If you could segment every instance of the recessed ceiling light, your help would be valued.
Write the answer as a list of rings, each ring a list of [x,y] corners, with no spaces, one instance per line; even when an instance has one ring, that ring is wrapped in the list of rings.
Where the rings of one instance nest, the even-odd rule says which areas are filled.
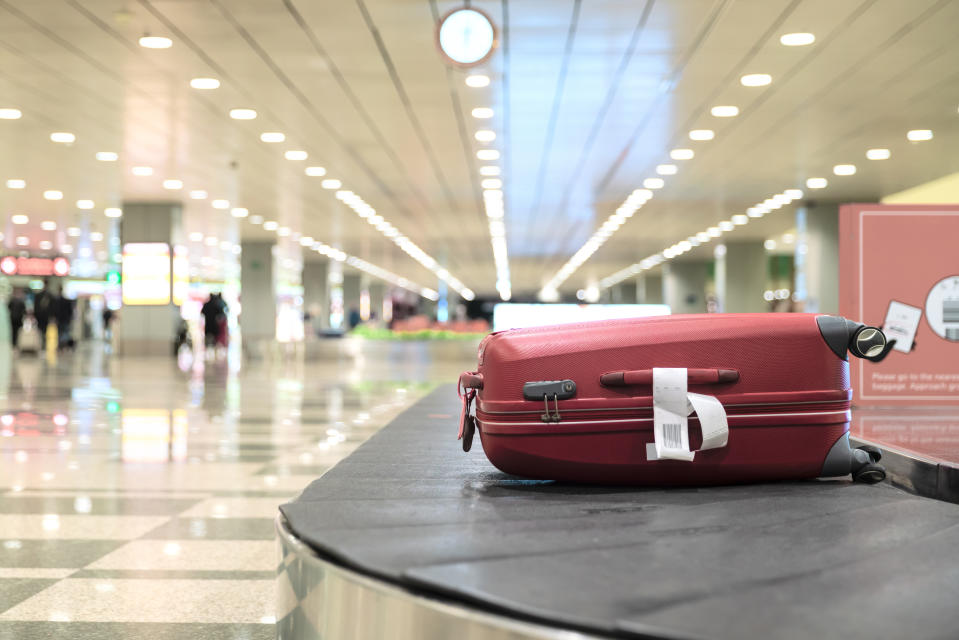
[[[52,231],[56,230],[57,226],[56,221],[42,221],[40,225],[41,229],[45,231]]]
[[[735,226],[732,221],[723,221],[718,224],[719,229],[722,231],[732,231]]]
[[[219,88],[220,82],[218,79],[209,77],[199,77],[191,79],[190,84],[192,88],[204,90],[211,90]]]
[[[291,234],[291,230],[287,227],[283,226],[276,229],[276,232],[278,236],[285,237],[290,235]]]
[[[44,199],[49,200],[62,200],[63,196],[63,192],[56,190],[48,190],[43,193]]]
[[[29,238],[25,236],[18,236],[16,239],[16,244],[19,246],[28,246],[29,244]]]
[[[465,82],[468,87],[479,88],[488,86],[490,83],[490,79],[488,76],[481,74],[471,74],[466,77]]]
[[[828,183],[827,179],[818,177],[807,179],[806,184],[807,188],[814,189],[818,189],[825,188]]]
[[[5,182],[8,189],[23,189],[27,186],[25,180],[19,179],[10,179]]]
[[[18,225],[26,224],[30,221],[27,215],[21,214],[16,214],[11,217],[11,223]]]
[[[751,87],[755,87],[768,85],[771,83],[772,79],[771,75],[758,73],[759,74],[748,74],[741,77],[740,81],[743,86]]]
[[[236,218],[243,218],[247,217],[249,212],[247,208],[238,207],[231,210],[231,215]]]
[[[178,179],[168,179],[163,181],[163,188],[169,190],[177,190],[182,189],[183,185],[182,181]]]
[[[487,176],[499,176],[501,172],[500,167],[496,166],[481,166],[480,169],[480,175]]]
[[[277,143],[285,141],[286,137],[282,132],[265,132],[260,135],[261,141],[269,143]]]
[[[131,169],[132,175],[143,177],[152,176],[154,172],[153,168],[148,166],[136,166]]]
[[[224,210],[229,208],[230,204],[228,200],[222,199],[216,199],[211,202],[212,207],[216,209]]]
[[[263,227],[265,230],[272,231],[276,230],[279,226],[277,222],[273,221],[267,221],[263,223]]]
[[[814,34],[806,32],[799,32],[797,33],[793,33],[785,34],[780,37],[780,42],[786,46],[803,46],[811,44],[816,40]]]
[[[102,241],[104,238],[104,233],[95,231],[90,233],[90,237],[91,241],[98,242]]]
[[[69,227],[67,230],[67,235],[71,237],[79,237],[83,231],[78,227]]]
[[[485,107],[479,107],[472,109],[471,113],[474,118],[481,119],[487,119],[492,118],[494,114],[493,109]]]
[[[648,178],[643,181],[643,186],[647,189],[661,189],[664,185],[664,180],[660,178]]]
[[[481,181],[481,185],[483,189],[500,189],[502,186],[502,181],[497,178],[488,178]]]
[[[118,154],[115,152],[105,151],[101,151],[95,153],[96,160],[104,162],[112,162],[118,160]]]
[[[791,233],[784,233],[782,236],[782,241],[787,244],[792,244],[795,240],[795,235]]]
[[[199,242],[203,240],[203,233],[199,232],[191,232],[188,237],[189,237],[190,241],[197,242]]]
[[[739,113],[739,109],[737,106],[727,105],[713,106],[710,113],[715,117],[736,117]]]
[[[764,216],[766,212],[765,208],[757,206],[747,208],[747,216],[754,218],[760,218]]]
[[[876,148],[874,149],[870,149],[866,151],[866,155],[867,159],[872,160],[884,160],[890,158],[891,154],[890,150],[885,148]]]
[[[677,173],[678,169],[676,165],[672,164],[661,164],[656,166],[656,172],[661,175],[673,175]]]
[[[161,36],[141,36],[138,42],[141,47],[152,49],[166,49],[172,47],[172,41],[170,38]]]
[[[495,140],[496,136],[495,132],[491,130],[479,130],[474,134],[475,140],[482,142],[490,142]]]
[[[48,250],[52,249],[52,242],[48,240],[44,240],[39,242],[39,248],[42,250]]]
[[[62,244],[59,249],[61,253],[66,254],[71,254],[73,250],[73,246],[68,244]]]
[[[208,246],[216,246],[218,243],[218,239],[214,236],[209,236],[204,239],[204,244]]]
[[[251,120],[257,118],[257,113],[254,109],[246,108],[235,108],[230,110],[229,114],[232,119],[241,120]]]
[[[259,215],[253,215],[249,217],[249,221],[250,223],[255,225],[259,225],[263,223],[263,217]]]
[[[500,151],[493,149],[482,149],[477,151],[476,157],[481,160],[496,160],[500,158]]]
[[[749,216],[741,214],[731,216],[731,220],[734,225],[746,225],[749,221]]]
[[[776,241],[772,239],[768,239],[764,241],[764,248],[769,251],[775,250],[777,245]]]
[[[189,192],[190,198],[196,200],[204,200],[209,196],[205,190],[193,190]]]
[[[118,218],[122,217],[122,209],[118,207],[109,207],[104,209],[104,216],[111,218]]]
[[[840,164],[833,167],[833,171],[835,175],[844,176],[852,175],[856,173],[856,169],[855,165],[849,164]]]
[[[13,108],[0,108],[0,119],[9,120],[19,119],[22,117],[22,113],[19,109]]]
[[[310,166],[305,168],[305,175],[313,177],[321,177],[326,175],[326,168],[319,166]]]
[[[689,139],[696,141],[706,141],[711,140],[715,137],[714,131],[706,129],[699,130],[693,130],[689,132]]]
[[[337,179],[324,179],[321,183],[322,188],[327,189],[339,189],[342,185],[341,181]]]
[[[93,200],[86,199],[76,200],[76,207],[79,209],[93,209],[95,205]]]
[[[919,129],[917,130],[911,130],[907,132],[907,139],[910,141],[925,141],[929,140],[933,138],[933,134],[932,130],[926,129]]]
[[[791,200],[795,200],[803,197],[803,192],[799,189],[788,189],[784,191],[784,195],[788,197]]]
[[[301,150],[288,150],[284,153],[284,157],[289,160],[295,161],[299,161],[306,160],[308,156],[308,152]]]
[[[73,133],[67,132],[54,132],[50,134],[50,140],[54,142],[68,144],[75,142],[76,137]]]

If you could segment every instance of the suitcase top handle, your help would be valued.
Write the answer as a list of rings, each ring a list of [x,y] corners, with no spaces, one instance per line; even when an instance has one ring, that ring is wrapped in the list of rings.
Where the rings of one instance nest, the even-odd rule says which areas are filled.
[[[653,385],[653,369],[637,370],[611,372],[601,375],[600,381],[603,386],[614,387],[637,385]],[[714,369],[692,368],[687,370],[687,382],[694,385],[707,384],[729,383],[738,381],[740,377],[738,370],[728,369]]]

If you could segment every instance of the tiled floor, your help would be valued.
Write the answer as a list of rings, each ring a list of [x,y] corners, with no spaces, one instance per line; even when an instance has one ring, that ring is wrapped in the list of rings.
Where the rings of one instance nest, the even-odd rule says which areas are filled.
[[[275,364],[210,361],[182,372],[173,359],[129,359],[107,355],[90,344],[55,361],[0,352],[0,639],[55,638],[273,638],[276,551],[272,523],[278,504],[285,502],[438,382],[452,381],[463,366],[379,351],[370,356],[309,363],[293,356]]]

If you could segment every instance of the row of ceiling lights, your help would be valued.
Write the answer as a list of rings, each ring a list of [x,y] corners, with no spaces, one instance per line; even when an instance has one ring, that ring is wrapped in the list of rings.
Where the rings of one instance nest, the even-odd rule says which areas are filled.
[[[507,301],[511,299],[511,280],[508,257],[505,221],[505,200],[500,166],[496,164],[482,164],[479,169],[483,191],[484,210],[487,217],[496,274],[496,288],[502,300]],[[495,162],[500,158],[500,153],[497,149],[481,148],[476,151],[477,160],[488,163]],[[478,74],[467,75],[465,82],[468,87],[481,88],[490,85],[489,76]],[[480,129],[473,135],[479,144],[489,144],[497,138],[495,132],[490,129]],[[487,107],[476,107],[470,112],[474,118],[482,120],[493,118],[493,109]]]
[[[802,196],[802,191],[798,189],[789,189],[747,209],[746,214],[735,215],[730,219],[673,245],[662,252],[644,259],[602,280],[601,287],[606,288],[642,271],[682,254],[701,244],[748,223],[751,218],[757,218]],[[595,235],[580,251],[586,250],[586,256],[571,268],[568,262],[541,292],[541,297],[557,298],[559,285],[603,243],[596,243]],[[810,33],[793,33],[781,35],[780,42],[786,46],[803,46],[814,43],[815,37]],[[746,87],[756,87],[765,86],[773,82],[770,74],[755,73],[742,76],[739,82]],[[739,107],[732,105],[718,105],[711,108],[710,113],[713,117],[726,118],[739,115]],[[911,143],[933,139],[933,131],[926,129],[909,130],[905,136]],[[695,141],[708,141],[714,139],[716,133],[710,129],[695,129],[688,133],[689,139]],[[866,151],[866,158],[870,160],[884,160],[892,156],[890,150],[885,148],[874,148]],[[696,155],[692,149],[675,149],[670,152],[671,160],[690,160]],[[857,166],[850,164],[840,164],[833,167],[833,173],[838,176],[855,175]],[[828,179],[820,177],[813,177],[806,180],[807,189],[822,189],[828,185]],[[657,176],[644,179],[643,186],[647,189],[658,189],[664,187],[665,181]],[[674,164],[660,164],[655,168],[658,175],[675,175],[679,168]],[[613,214],[604,225],[611,232],[616,230],[625,220],[617,224],[613,221],[617,214]],[[617,210],[618,214],[623,208],[624,204]]]
[[[472,300],[476,295],[459,280],[453,276],[434,259],[401,233],[353,192],[340,190],[337,194],[338,199],[345,202],[411,257],[428,269],[452,288],[464,299]],[[166,37],[145,35],[139,39],[139,44],[145,48],[166,49],[172,47],[172,40]],[[220,87],[219,79],[207,77],[198,77],[191,80],[190,84],[195,90],[214,90]],[[231,109],[229,113],[230,117],[237,120],[254,120],[258,114],[254,109],[245,107]],[[263,132],[260,137],[263,142],[278,143],[285,141],[285,135],[281,132]],[[292,161],[305,161],[308,157],[307,152],[302,150],[287,150],[284,154],[285,158]],[[338,190],[343,186],[340,180],[329,178],[322,180],[321,186],[326,189]],[[321,177],[326,175],[326,171],[323,167],[311,166],[305,168],[305,175],[313,177]],[[277,225],[276,230],[279,235],[289,235],[289,230]],[[392,273],[389,282],[408,281]],[[417,286],[413,291],[420,292],[425,291],[435,293],[432,289]],[[344,197],[357,200],[360,206],[354,208]],[[357,258],[357,264],[374,266]],[[387,270],[375,267],[378,272],[390,274]],[[399,285],[409,289],[413,285]],[[433,299],[431,295],[424,294],[425,297]],[[362,269],[373,275],[368,269]]]
[[[618,208],[574,255],[546,284],[540,291],[539,296],[541,300],[557,300],[559,296],[558,289],[614,232],[620,228],[633,213],[653,196],[652,191],[665,187],[665,180],[661,177],[678,174],[678,165],[670,163],[663,163],[656,166],[657,176],[645,178],[642,183],[643,189],[634,190]],[[780,41],[784,46],[802,46],[811,44],[816,40],[812,33],[792,33],[781,36]],[[772,81],[772,75],[764,73],[751,73],[743,75],[740,79],[740,84],[745,87],[760,87],[769,85]],[[716,105],[710,109],[710,115],[719,118],[727,118],[739,115],[740,109],[734,105]],[[704,142],[715,139],[715,131],[711,129],[694,129],[688,132],[688,138],[695,142]],[[695,155],[695,150],[686,148],[680,148],[671,150],[670,155],[671,160],[691,160]]]
[[[683,254],[698,246],[707,243],[749,223],[751,219],[760,218],[802,197],[804,193],[799,189],[787,189],[747,209],[745,214],[735,214],[730,219],[721,222],[714,226],[699,232],[609,276],[600,281],[600,288],[605,289]]]
[[[339,250],[318,242],[311,242],[311,247],[319,253],[350,264],[363,271],[434,300],[438,297],[434,290],[417,285],[404,278],[361,259],[348,256]],[[472,299],[475,295],[412,242],[402,236],[371,209],[373,216],[386,225],[376,227],[390,232],[389,237],[414,258],[435,272],[466,299]],[[202,240],[208,246],[218,246],[235,254],[240,253],[240,247],[212,236],[204,237],[202,233],[194,232],[190,240]],[[300,235],[272,221],[263,221],[261,216],[252,216],[249,221],[254,224],[262,223],[266,230],[275,230],[280,237],[292,235],[299,239]],[[217,210],[231,209],[231,215],[236,218],[245,218],[249,216],[248,208],[232,207],[227,199],[213,199],[210,205]],[[147,48],[169,48],[173,43],[168,38],[145,36],[139,40],[141,45]],[[193,78],[190,83],[194,89],[211,90],[220,87],[219,80],[212,78]],[[230,117],[239,120],[251,120],[257,118],[256,110],[239,107],[230,111]],[[76,135],[70,132],[52,132],[49,137],[53,142],[70,145],[76,141]],[[286,141],[282,132],[264,132],[259,136],[263,142],[276,143]],[[309,154],[302,150],[291,149],[284,152],[284,158],[293,161],[305,161]],[[119,158],[119,153],[111,151],[98,151],[94,157],[100,162],[116,162]],[[20,119],[23,111],[15,108],[0,108],[0,119]],[[154,176],[154,168],[147,166],[136,166],[131,169],[132,174],[139,177]],[[162,184],[166,190],[181,190],[185,184],[180,179],[165,179]],[[303,172],[310,177],[326,176],[326,169],[319,166],[307,166]],[[322,187],[329,190],[338,189],[343,185],[340,180],[328,178],[321,182]],[[9,189],[23,189],[27,187],[24,179],[10,179],[5,183]],[[42,196],[48,200],[63,200],[63,192],[56,190],[46,190]],[[208,191],[196,189],[189,192],[190,199],[203,200],[208,199]],[[103,211],[108,218],[122,217],[122,208],[108,207]],[[93,200],[83,199],[76,202],[77,208],[86,210],[95,208]],[[15,224],[28,224],[29,217],[18,213],[10,220]],[[40,227],[46,231],[56,230],[56,222],[44,220]],[[29,247],[29,237],[19,236],[15,241],[18,246]],[[54,246],[48,239],[39,243],[40,250],[50,250]],[[72,245],[62,245],[59,250],[68,254],[72,252]]]

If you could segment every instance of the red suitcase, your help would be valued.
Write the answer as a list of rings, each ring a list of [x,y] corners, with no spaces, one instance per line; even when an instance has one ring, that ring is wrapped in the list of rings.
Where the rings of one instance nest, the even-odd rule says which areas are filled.
[[[488,335],[478,347],[479,370],[462,374],[458,389],[464,401],[459,430],[466,451],[478,429],[488,460],[504,472],[525,477],[597,483],[660,485],[693,484],[701,485],[853,475],[858,481],[877,482],[885,477],[876,448],[851,449],[848,440],[851,394],[847,352],[878,362],[893,346],[878,329],[833,316],[810,314],[714,314],[628,319],[504,331]],[[698,410],[688,418],[688,448],[695,451],[688,460],[656,458],[682,449],[676,429],[663,409],[677,406],[682,391],[691,398],[683,407]],[[728,425],[724,445],[716,438],[723,421]],[[666,385],[671,375],[686,379],[674,387]],[[708,430],[710,449],[697,451]],[[655,413],[653,382],[657,384]],[[475,417],[470,411],[475,398]]]

